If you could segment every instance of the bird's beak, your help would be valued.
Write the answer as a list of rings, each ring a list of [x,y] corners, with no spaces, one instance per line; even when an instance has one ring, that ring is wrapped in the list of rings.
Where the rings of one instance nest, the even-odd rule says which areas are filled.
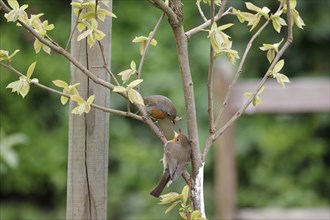
[[[182,117],[180,117],[176,116],[175,118],[171,120],[174,125],[175,125],[176,122],[182,120]]]

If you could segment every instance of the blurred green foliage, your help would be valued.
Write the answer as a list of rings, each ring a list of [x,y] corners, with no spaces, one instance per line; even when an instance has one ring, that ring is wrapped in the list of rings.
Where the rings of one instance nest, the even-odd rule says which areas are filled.
[[[327,174],[330,165],[329,138],[329,116],[325,114],[306,114],[302,115],[269,115],[243,116],[237,124],[237,137],[238,195],[237,202],[239,207],[254,207],[277,206],[283,207],[306,206],[327,206],[329,196],[329,178]],[[15,75],[0,67],[0,127],[6,134],[23,133],[29,138],[27,143],[15,146],[19,161],[18,167],[1,174],[0,201],[0,219],[65,219],[67,153],[68,107],[60,105],[60,97],[32,87],[30,93],[23,99],[5,88],[7,84],[17,79]],[[166,208],[159,205],[157,200],[149,196],[149,191],[156,183],[161,174],[162,164],[158,162],[162,155],[162,148],[158,141],[142,123],[112,115],[110,128],[109,165],[109,190],[108,205],[109,219],[135,219],[176,218],[178,213],[163,214]],[[285,55],[286,63],[283,71],[290,77],[297,76],[329,76],[329,12],[323,0],[307,1],[298,1],[298,9],[306,24],[304,32],[294,28],[294,43]],[[115,0],[113,12],[119,17],[113,20],[112,51],[112,69],[115,74],[128,68],[131,61],[139,62],[139,46],[131,42],[135,36],[147,36],[153,28],[161,14],[159,10],[150,6],[147,1]],[[162,94],[170,97],[177,106],[179,114],[184,116],[184,105],[175,46],[170,28],[165,18],[155,38],[158,42],[157,47],[151,47],[144,65],[142,95]],[[12,64],[24,73],[30,64],[37,60],[34,77],[38,77],[40,82],[52,87],[51,80],[58,79],[69,81],[69,62],[53,52],[51,57],[43,53],[36,55],[33,49],[33,37],[24,30],[12,24],[7,24],[1,15],[0,22],[0,48],[12,51],[20,49],[20,53],[16,55]],[[201,144],[205,141],[207,133],[207,118],[206,87],[209,45],[206,32],[192,38],[189,49],[191,66],[194,82]],[[48,34],[60,44],[64,46],[70,33],[70,1],[35,1],[19,1],[29,4],[28,12],[35,13],[43,12],[46,19],[55,24],[55,29]],[[257,49],[252,51],[243,74],[243,78],[258,77],[264,74],[268,64],[265,53]],[[210,219],[214,216],[213,169],[213,157],[214,149],[211,149],[205,172],[205,186],[206,210]],[[236,18],[229,16],[222,23],[233,22],[237,24],[228,30],[228,34],[233,37],[233,48],[242,53],[251,34],[245,26],[237,22]],[[184,26],[189,29],[202,22],[195,5],[195,1],[184,0],[186,21]],[[283,36],[279,36],[270,28],[254,43],[254,49],[265,43],[279,42]],[[113,108],[125,109],[126,105],[118,95],[111,94],[111,104]],[[174,191],[180,192],[185,182],[178,180],[165,192]],[[277,1],[268,1],[269,7],[275,9]],[[244,10],[240,1],[229,1]],[[266,1],[252,1],[257,5],[262,5]],[[179,126],[185,131],[185,120]]]

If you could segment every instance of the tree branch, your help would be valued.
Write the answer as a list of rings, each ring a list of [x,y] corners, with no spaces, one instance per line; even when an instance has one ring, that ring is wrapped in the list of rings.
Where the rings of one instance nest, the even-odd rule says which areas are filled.
[[[77,27],[79,21],[79,17],[82,11],[81,9],[80,9],[77,16],[73,30],[70,32],[69,38],[64,49],[67,50],[69,45],[70,44],[74,33]]]
[[[214,52],[211,42],[210,45],[210,53],[208,75],[208,82],[207,86],[208,90],[208,111],[209,129],[209,133],[212,134],[215,132],[214,116],[213,97],[213,72],[214,56]],[[214,0],[211,0],[210,5],[210,14],[211,22],[213,25],[214,19]]]
[[[204,21],[205,22],[208,20],[205,16],[200,4],[200,1],[198,0],[196,1],[196,5],[200,14]]]
[[[101,42],[99,41],[98,40],[98,45],[99,45],[103,61],[104,64],[103,67],[106,71],[111,77],[115,82],[117,86],[120,86],[120,84],[117,79],[115,75],[113,73],[108,67],[104,52],[104,48]]]
[[[109,108],[95,104],[91,104],[91,107],[98,109],[104,112],[107,112],[122,116],[128,117],[141,121],[143,121],[142,117],[136,114],[128,112],[117,110]],[[64,93],[49,87],[42,84],[38,82],[31,82],[31,84],[35,85],[40,88],[52,93],[69,98],[70,98],[70,95]],[[0,62],[0,66],[2,66],[8,69],[20,77],[24,76],[25,75],[10,65]]]
[[[170,24],[174,24],[173,25],[180,23],[179,22],[176,15],[172,9],[166,4],[164,4],[166,3],[162,1],[164,0],[148,0],[149,2],[155,6],[163,11],[167,16],[169,20]]]
[[[194,35],[202,31],[206,28],[210,26],[211,24],[211,20],[207,20],[207,21],[200,25],[190,30],[185,32],[185,34],[188,40]],[[232,8],[233,7],[229,7],[226,11],[221,13],[222,9],[224,9],[224,7],[226,0],[224,0],[220,9],[216,16],[214,17],[214,21],[218,21],[220,19],[224,16],[228,14],[229,14],[229,12]]]
[[[151,42],[155,35],[161,22],[164,17],[165,13],[162,13],[162,14],[158,20],[153,30],[150,35],[146,44],[146,46],[143,53],[142,57],[141,57],[138,69],[138,77],[136,78],[140,79],[141,77],[142,69],[145,59],[146,56]],[[138,92],[140,87],[141,86],[138,86]]]

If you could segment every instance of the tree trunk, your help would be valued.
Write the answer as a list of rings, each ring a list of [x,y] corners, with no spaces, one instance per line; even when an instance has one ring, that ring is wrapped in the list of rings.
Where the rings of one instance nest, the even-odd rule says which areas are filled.
[[[107,219],[107,201],[108,159],[109,125],[109,114],[103,112],[92,108],[89,113],[80,116],[71,114],[71,110],[77,105],[71,102],[70,107],[69,132],[68,167],[67,194],[67,219],[98,219],[102,220]],[[105,80],[109,80],[109,76],[104,68],[94,68],[104,65],[101,51],[97,42],[91,49],[85,40],[77,41],[78,32],[76,29],[71,42],[71,52],[74,57],[100,78]],[[95,98],[94,103],[102,106],[109,107],[109,99],[110,97],[109,90],[96,84],[90,80],[73,65],[71,65],[71,84],[80,83],[78,89],[80,96],[86,100],[89,96],[95,94]],[[104,48],[104,54],[109,67],[110,60],[111,24],[111,18],[107,17],[105,22],[99,21],[99,28],[107,35],[101,42]],[[77,19],[72,11],[72,29],[73,31]],[[109,0],[111,6],[113,1]]]

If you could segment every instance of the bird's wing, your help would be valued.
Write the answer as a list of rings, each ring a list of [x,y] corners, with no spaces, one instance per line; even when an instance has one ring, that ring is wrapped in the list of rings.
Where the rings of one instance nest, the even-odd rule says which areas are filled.
[[[174,176],[173,176],[176,171],[177,167],[177,162],[173,157],[173,156],[170,151],[165,151],[165,153],[164,157],[166,161],[166,165],[170,172],[171,181],[172,180]]]

